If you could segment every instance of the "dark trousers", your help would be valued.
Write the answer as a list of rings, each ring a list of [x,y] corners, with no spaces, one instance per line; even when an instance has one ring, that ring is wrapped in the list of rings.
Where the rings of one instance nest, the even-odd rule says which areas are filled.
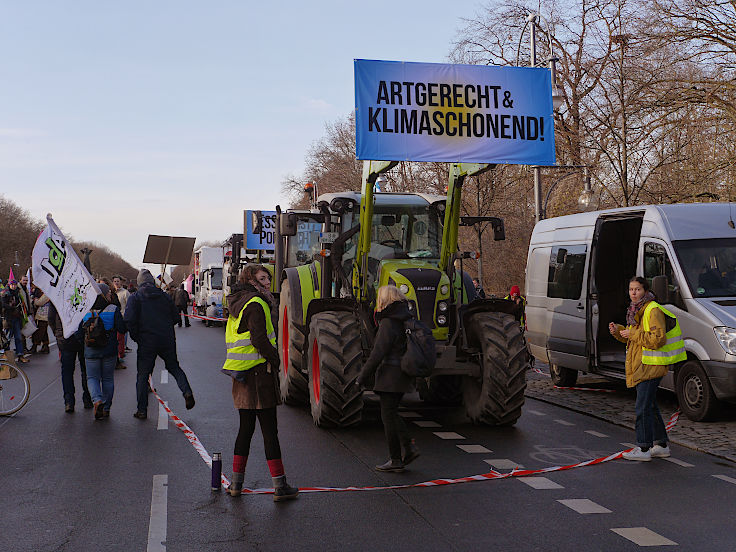
[[[234,455],[249,456],[250,445],[255,429],[256,417],[260,426],[263,437],[265,453],[267,460],[281,459],[281,453],[278,435],[276,407],[264,409],[239,409],[240,425],[238,435],[235,444],[234,451]]]
[[[402,456],[402,444],[406,450],[410,442],[410,438],[407,427],[403,419],[398,414],[398,409],[403,393],[381,392],[377,392],[380,399],[380,404],[381,416],[384,428],[385,435],[391,459],[401,460]]]
[[[74,374],[77,358],[79,359],[83,392],[83,402],[90,405],[92,401],[87,382],[86,366],[83,351],[61,349],[60,353],[61,359],[61,370],[63,394],[65,405],[75,405],[75,395]]]
[[[186,327],[189,327],[190,325],[188,313],[188,307],[186,306],[177,306],[177,307],[179,314],[179,319],[178,326],[181,327],[182,325],[182,312],[183,314],[184,322]]]
[[[184,395],[191,394],[192,390],[189,383],[186,375],[180,366],[178,362],[175,344],[164,348],[157,348],[139,344],[137,351],[137,378],[136,382],[137,408],[139,412],[146,412],[148,404],[148,380],[152,373],[154,368],[156,357],[161,357],[165,364],[165,368],[175,379],[179,388]]]
[[[664,423],[656,401],[656,395],[659,384],[662,378],[655,378],[655,379],[643,381],[636,385],[637,397],[636,395],[635,411],[636,415],[635,426],[637,445],[642,448],[649,448],[656,444],[663,446],[667,446],[667,435]]]
[[[37,330],[32,335],[32,342],[34,347],[42,346],[44,350],[48,350],[49,344],[48,325],[48,321],[42,320],[36,320]]]
[[[7,318],[10,326],[10,332],[13,337],[15,345],[16,355],[18,358],[24,354],[25,343],[25,339],[22,333],[22,322],[20,318]]]

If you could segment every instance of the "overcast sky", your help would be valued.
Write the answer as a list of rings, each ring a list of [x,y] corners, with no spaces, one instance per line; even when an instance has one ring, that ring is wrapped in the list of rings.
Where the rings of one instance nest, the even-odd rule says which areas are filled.
[[[0,193],[42,219],[50,211],[61,228],[76,239],[103,242],[135,266],[141,265],[147,234],[195,236],[198,240],[222,240],[242,229],[244,209],[272,210],[277,203],[287,205],[280,186],[287,174],[301,175],[308,146],[324,135],[324,124],[346,116],[354,107],[353,58],[433,62],[445,62],[462,19],[471,17],[483,6],[478,0],[415,0],[409,1],[377,0],[367,3],[335,1],[289,2],[217,1],[111,1],[86,0],[14,2],[0,1]]]

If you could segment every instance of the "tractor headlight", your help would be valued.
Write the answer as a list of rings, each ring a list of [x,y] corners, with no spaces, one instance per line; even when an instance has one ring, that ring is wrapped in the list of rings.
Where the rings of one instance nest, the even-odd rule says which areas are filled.
[[[449,285],[447,284],[442,284],[440,287],[440,291],[441,295],[448,295],[449,291]]]
[[[409,289],[408,285],[401,283],[398,288],[400,292],[406,295],[409,291]]]
[[[722,326],[720,327],[715,327],[714,330],[716,336],[720,344],[728,354],[736,355],[736,329]]]
[[[438,310],[441,312],[446,312],[448,308],[447,302],[445,301],[442,301],[438,302]]]
[[[437,321],[439,325],[444,325],[447,323],[447,319],[445,315],[438,315],[437,317]]]

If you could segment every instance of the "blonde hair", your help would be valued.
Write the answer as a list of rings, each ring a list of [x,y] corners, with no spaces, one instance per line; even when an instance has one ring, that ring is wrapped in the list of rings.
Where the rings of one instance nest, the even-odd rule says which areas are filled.
[[[407,301],[406,297],[396,286],[390,285],[386,285],[379,288],[377,294],[376,311],[380,312],[390,304],[397,301]]]

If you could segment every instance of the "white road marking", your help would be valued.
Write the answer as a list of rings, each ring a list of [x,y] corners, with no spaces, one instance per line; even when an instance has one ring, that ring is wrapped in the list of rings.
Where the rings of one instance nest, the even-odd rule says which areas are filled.
[[[524,411],[538,416],[546,416],[546,414],[545,413],[534,410],[526,410]]]
[[[164,475],[154,475],[153,479],[151,505],[147,548],[147,552],[166,552],[166,546],[165,544],[167,535],[167,493],[168,477],[165,473]]]
[[[453,432],[434,432],[434,436],[435,435],[441,439],[450,440],[456,439],[460,440],[464,440],[466,438],[465,437],[457,433]]]
[[[640,546],[652,546],[677,545],[677,543],[666,538],[644,527],[635,527],[633,528],[611,528],[612,531]]]
[[[717,478],[724,481],[734,484],[736,484],[736,479],[730,477],[725,475],[713,475],[713,477]]]
[[[158,406],[159,406],[158,413],[158,419],[157,430],[168,430],[168,415],[163,405],[159,401]],[[164,401],[164,405],[168,406],[168,402]]]
[[[660,458],[663,460],[673,463],[682,467],[694,467],[694,465],[679,459],[670,457],[665,457],[667,458]],[[652,457],[654,458],[652,459],[658,460],[659,458]]]
[[[494,468],[497,469],[511,470],[515,468],[522,469],[524,468],[524,466],[512,460],[508,459],[484,459],[484,461]]]
[[[566,426],[573,426],[576,424],[563,420],[559,419],[555,419],[554,421],[559,424]]]
[[[439,423],[432,421],[414,421],[413,423],[420,427],[429,428],[437,428],[442,427]]]
[[[169,374],[169,372],[165,369],[161,371],[161,384],[168,384]]]
[[[460,449],[468,453],[492,453],[492,451],[481,445],[455,445]]]
[[[607,435],[596,431],[590,430],[586,430],[585,433],[589,434],[596,437],[603,438],[610,437]]]
[[[422,417],[422,415],[418,413],[414,412],[399,412],[399,416],[406,418],[418,418]]]
[[[562,504],[581,514],[612,513],[612,511],[588,499],[565,499],[563,500],[557,500]]]
[[[544,477],[522,477],[517,479],[522,482],[535,489],[545,490],[552,489],[560,489],[564,487]]]

